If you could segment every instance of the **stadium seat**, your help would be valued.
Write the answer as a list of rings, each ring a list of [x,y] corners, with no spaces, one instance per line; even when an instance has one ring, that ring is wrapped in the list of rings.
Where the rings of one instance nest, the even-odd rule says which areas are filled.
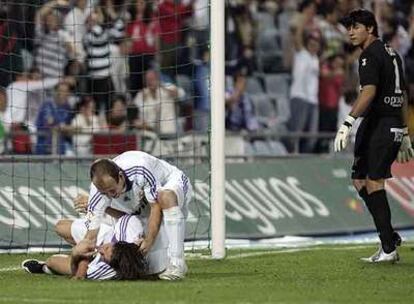
[[[280,95],[287,96],[289,95],[290,83],[289,85],[290,79],[290,75],[285,73],[280,73],[278,74],[268,74],[264,76],[264,80],[265,84],[266,92],[271,95]]]
[[[251,94],[249,95],[263,94],[264,92],[264,91],[263,87],[258,78],[252,76],[247,78],[246,89],[247,93]]]
[[[255,140],[253,143],[254,153],[255,155],[260,156],[268,156],[272,154],[271,151],[270,147],[266,141],[264,140]]]
[[[266,72],[274,72],[283,69],[282,60],[283,53],[281,43],[281,38],[279,32],[276,28],[270,28],[259,32],[256,42],[256,54],[257,64],[259,71]]]
[[[268,95],[264,94],[259,94],[257,95],[252,95],[251,97],[254,107],[254,111],[258,120],[260,124],[265,126],[266,127],[270,127],[276,119],[277,116],[275,107]]]
[[[286,148],[281,141],[271,140],[270,139],[269,144],[272,154],[273,155],[280,156],[289,154]]]
[[[127,134],[129,135],[121,134],[110,134],[112,133],[105,134],[99,133],[101,134],[93,134],[92,139],[93,155],[116,155],[127,151],[134,150],[139,150],[137,135],[133,134]]]

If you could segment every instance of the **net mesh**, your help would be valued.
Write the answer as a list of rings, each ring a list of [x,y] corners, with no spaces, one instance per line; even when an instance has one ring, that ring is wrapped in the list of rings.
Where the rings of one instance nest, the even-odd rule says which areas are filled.
[[[1,185],[0,190],[0,247],[4,249],[63,247],[67,244],[55,235],[54,226],[57,220],[64,218],[74,219],[79,216],[73,208],[73,198],[88,191],[90,161],[98,157],[110,157],[129,150],[141,150],[168,161],[186,172],[192,181],[195,192],[187,225],[187,239],[209,239],[209,118],[210,114],[209,95],[209,0],[191,1],[98,0],[16,1],[0,1],[0,147],[3,163],[0,170]]]

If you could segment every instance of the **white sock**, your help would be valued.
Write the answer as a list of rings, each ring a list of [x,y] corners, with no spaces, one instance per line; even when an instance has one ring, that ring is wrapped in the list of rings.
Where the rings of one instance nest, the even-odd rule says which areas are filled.
[[[170,263],[177,266],[184,266],[184,249],[185,227],[185,218],[181,210],[178,206],[175,206],[170,208],[163,210],[163,219],[169,241],[169,245]]]
[[[45,263],[42,267],[43,272],[46,274],[54,275],[52,274],[54,274],[46,264]]]

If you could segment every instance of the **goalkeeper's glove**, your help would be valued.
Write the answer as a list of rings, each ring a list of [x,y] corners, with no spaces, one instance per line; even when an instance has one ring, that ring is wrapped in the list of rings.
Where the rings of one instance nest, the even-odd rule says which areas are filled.
[[[400,148],[397,157],[397,162],[402,163],[403,163],[410,161],[413,157],[414,159],[414,152],[409,134],[408,133],[408,129],[406,126],[403,130],[403,136]]]
[[[345,120],[344,122],[339,129],[336,135],[334,142],[334,150],[335,152],[339,152],[344,149],[347,145],[349,137],[350,132],[354,123],[356,119],[350,115],[348,115]]]

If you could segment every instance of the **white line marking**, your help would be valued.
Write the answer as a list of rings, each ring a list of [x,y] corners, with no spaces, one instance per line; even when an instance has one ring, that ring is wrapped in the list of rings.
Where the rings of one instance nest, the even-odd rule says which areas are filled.
[[[1,296],[0,301],[1,302],[9,303],[13,301],[14,302],[34,303],[86,303],[89,301],[83,300],[66,300],[62,299],[38,298],[31,298],[11,297],[2,297]]]
[[[365,245],[363,246],[357,246],[353,245],[353,246],[329,247],[309,247],[293,248],[278,250],[273,250],[249,252],[229,255],[225,259],[233,259],[251,257],[256,256],[267,255],[280,254],[298,252],[304,251],[321,250],[349,250],[362,249],[371,248],[372,246]],[[187,253],[186,256],[189,260],[206,259],[211,259],[211,256],[194,253]]]
[[[4,268],[0,268],[0,272],[9,272],[13,271],[22,270],[22,268],[20,267],[8,267]]]

